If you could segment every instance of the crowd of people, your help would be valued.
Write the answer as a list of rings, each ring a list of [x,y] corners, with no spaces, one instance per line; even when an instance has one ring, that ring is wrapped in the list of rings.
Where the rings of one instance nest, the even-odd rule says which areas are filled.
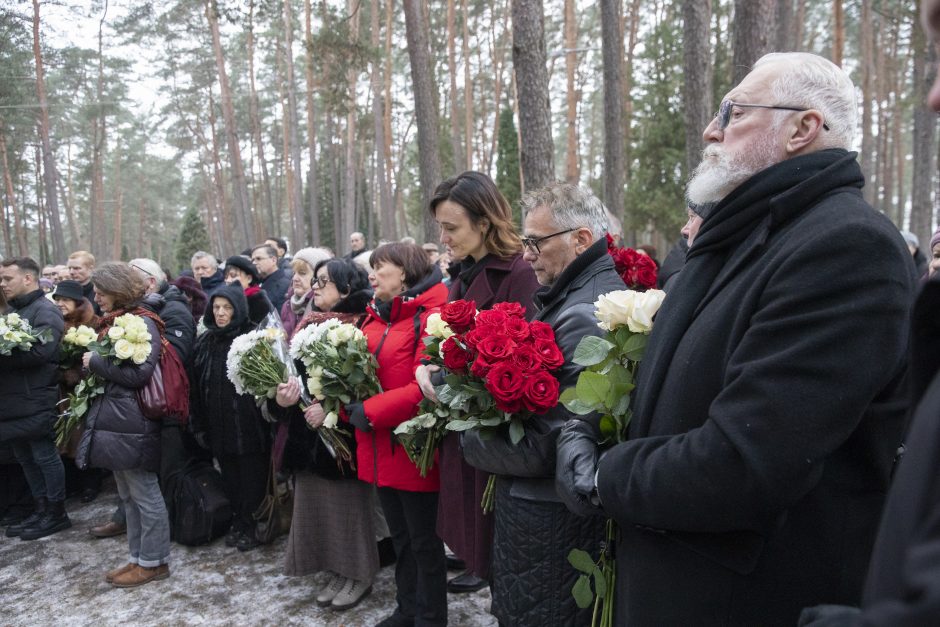
[[[594,608],[578,606],[571,591],[580,574],[567,562],[571,549],[616,555],[614,625],[779,625],[930,624],[940,619],[936,574],[937,342],[932,309],[940,284],[929,279],[940,262],[915,264],[920,245],[862,200],[863,175],[852,151],[857,117],[854,86],[843,70],[815,54],[768,54],[726,95],[703,135],[708,147],[687,188],[689,217],[679,246],[664,261],[659,283],[667,290],[636,378],[628,440],[612,446],[601,438],[600,414],[577,415],[560,404],[523,425],[523,438],[515,444],[508,430],[488,438],[473,430],[446,435],[432,469],[422,475],[392,433],[425,402],[436,403],[443,372],[426,361],[423,338],[428,318],[448,302],[465,298],[484,311],[499,303],[519,303],[526,318],[550,325],[565,362],[555,374],[562,389],[574,386],[583,368],[574,358],[581,338],[601,335],[593,310],[600,295],[626,288],[608,251],[615,225],[603,204],[585,187],[557,182],[524,195],[522,233],[513,225],[511,207],[486,174],[468,171],[440,183],[427,209],[442,231],[437,243],[385,242],[368,251],[363,233],[352,234],[348,255],[313,246],[289,254],[286,242],[276,237],[223,261],[202,250],[175,281],[151,258],[96,264],[91,252],[76,251],[65,266],[38,267],[30,258],[5,259],[0,266],[3,307],[50,331],[52,340],[0,358],[0,442],[12,449],[31,494],[29,511],[9,506],[2,520],[8,538],[36,539],[67,530],[65,466],[74,467],[77,494],[95,499],[105,472],[113,473],[121,502],[111,519],[89,530],[97,537],[127,534],[129,561],[104,574],[115,587],[135,587],[170,576],[171,529],[161,485],[193,455],[212,456],[234,513],[224,544],[246,552],[263,543],[256,515],[275,476],[290,476],[294,503],[284,568],[287,575],[330,574],[312,602],[342,612],[368,596],[381,565],[395,562],[396,605],[379,626],[446,625],[448,594],[492,588],[492,613],[501,625],[589,625]],[[276,318],[291,337],[310,325],[337,318],[361,329],[376,360],[381,393],[345,404],[339,427],[354,445],[351,459],[338,458],[315,433],[327,417],[321,403],[300,404],[306,381],[291,377],[266,401],[238,393],[226,373],[226,356],[236,338]],[[143,362],[115,364],[90,351],[73,369],[59,369],[59,342],[65,330],[85,323],[103,335],[127,312],[144,319],[153,348]],[[191,388],[189,421],[145,419],[135,393],[153,373],[163,345],[186,365]],[[89,372],[104,386],[72,439],[57,450],[51,433],[58,403]],[[940,2],[925,2],[925,29],[940,34]],[[483,513],[481,499],[490,476],[496,476],[494,511]],[[615,520],[620,533],[612,546],[604,542],[607,518]],[[940,231],[930,241],[930,255],[940,260]],[[459,561],[462,573],[448,581],[446,572]],[[940,86],[929,100],[940,111]]]

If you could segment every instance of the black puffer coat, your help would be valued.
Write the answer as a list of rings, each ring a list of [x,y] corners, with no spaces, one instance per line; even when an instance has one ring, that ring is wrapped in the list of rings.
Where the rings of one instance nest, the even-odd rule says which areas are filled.
[[[55,417],[58,398],[57,377],[57,365],[58,347],[63,333],[64,323],[61,313],[55,305],[46,298],[40,289],[11,301],[12,310],[27,320],[35,330],[49,329],[52,333],[51,341],[44,344],[35,343],[28,352],[16,350],[9,356],[0,356],[0,441],[22,438],[35,438],[50,434]]]
[[[162,309],[156,312],[165,323],[165,337],[176,351],[181,361],[185,366],[191,360],[195,336],[195,323],[186,296],[175,286],[164,282],[158,294],[165,300]]]
[[[227,375],[226,362],[229,348],[236,337],[252,330],[254,326],[248,318],[248,306],[242,287],[236,284],[219,287],[211,296],[204,318],[207,331],[198,338],[194,352],[191,379],[191,411],[194,431],[206,433],[214,457],[266,452],[269,447],[269,435],[259,407],[251,395],[238,395]],[[212,309],[214,301],[220,297],[229,301],[235,309],[231,322],[224,328],[217,327]]]
[[[603,533],[603,520],[598,517],[584,518],[572,513],[560,502],[554,487],[556,444],[560,428],[572,416],[561,404],[545,414],[525,423],[525,438],[514,446],[505,433],[498,437],[483,438],[478,431],[464,432],[462,440],[465,459],[470,465],[500,476],[496,495],[493,570],[493,613],[501,623],[509,625],[586,625],[591,623],[591,609],[578,610],[570,593],[578,574],[566,561],[569,550],[578,546],[594,555]],[[626,288],[607,252],[606,240],[599,240],[569,265],[550,288],[542,288],[534,298],[539,311],[535,317],[553,327],[558,345],[565,357],[565,363],[555,374],[562,390],[575,384],[582,367],[572,362],[575,349],[583,335],[599,335],[593,304],[599,295]]]
[[[104,393],[93,400],[85,419],[85,431],[79,444],[76,461],[79,468],[98,467],[115,471],[140,469],[153,472],[158,471],[160,464],[160,423],[146,419],[142,413],[136,395],[138,389],[146,385],[152,376],[161,352],[160,333],[156,323],[149,318],[144,317],[151,339],[151,351],[146,361],[138,366],[128,359],[119,366],[96,354],[90,360],[88,370],[105,381]],[[139,309],[129,313],[140,313]]]

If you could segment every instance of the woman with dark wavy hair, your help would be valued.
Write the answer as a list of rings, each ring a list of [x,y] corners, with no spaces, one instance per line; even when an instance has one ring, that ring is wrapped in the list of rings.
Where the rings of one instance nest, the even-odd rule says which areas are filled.
[[[468,171],[439,184],[430,202],[429,210],[441,229],[440,241],[451,249],[454,258],[461,260],[449,288],[448,301],[462,299],[474,301],[478,310],[488,309],[499,302],[517,302],[524,306],[526,319],[530,321],[536,312],[532,299],[539,285],[531,266],[522,258],[523,246],[513,223],[511,208],[490,177],[480,172]],[[465,564],[465,571],[447,583],[451,593],[472,592],[485,587],[489,578],[493,537],[493,517],[484,515],[479,504],[489,475],[465,463],[460,452],[457,434],[449,434],[442,441],[439,458],[441,484],[438,521],[438,532],[448,546]],[[429,376],[434,367],[422,366],[417,373],[417,379],[427,399],[437,401]]]

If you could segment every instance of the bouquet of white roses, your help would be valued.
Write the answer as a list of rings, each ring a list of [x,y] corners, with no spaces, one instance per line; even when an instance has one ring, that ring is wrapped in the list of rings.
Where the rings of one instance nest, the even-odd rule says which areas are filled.
[[[61,354],[60,367],[67,368],[71,367],[79,361],[83,353],[89,350],[89,347],[92,343],[97,341],[97,333],[91,328],[85,325],[70,328],[63,337],[60,347]]]
[[[63,352],[80,355],[87,351],[91,351],[116,364],[130,361],[138,365],[143,364],[151,354],[151,334],[142,316],[127,313],[117,317],[108,331],[101,339],[97,339],[97,334],[86,325],[70,330],[63,338]],[[60,414],[55,426],[57,444],[61,446],[68,441],[70,435],[87,413],[93,399],[104,392],[104,382],[96,374],[88,374],[62,402],[69,404],[64,412]]]
[[[0,355],[11,355],[13,350],[29,351],[36,342],[44,344],[52,340],[52,334],[50,328],[39,331],[34,330],[28,320],[15,313],[11,313],[0,317]]]
[[[635,386],[634,382],[637,366],[642,359],[655,316],[666,296],[662,290],[639,291],[625,290],[602,294],[595,303],[598,326],[607,332],[604,337],[584,336],[574,352],[574,362],[586,367],[579,375],[576,386],[565,390],[559,399],[571,412],[582,415],[597,411],[602,416],[599,423],[602,443],[615,444],[624,441],[632,414],[630,407],[630,394]],[[612,550],[617,534],[617,524],[610,518],[606,523],[606,539],[597,562],[585,551],[573,548],[568,556],[569,561],[581,574],[572,591],[577,604],[583,608],[595,602],[593,623],[603,627],[613,625],[614,574],[615,564]]]
[[[376,373],[377,363],[374,356],[368,349],[366,338],[362,331],[353,325],[336,319],[330,319],[321,323],[308,325],[296,333],[290,345],[290,357],[303,362],[307,372],[307,389],[311,395],[321,402],[326,418],[319,433],[333,453],[347,461],[351,461],[351,451],[343,436],[334,430],[338,423],[340,410],[344,405],[370,397],[382,391]]]

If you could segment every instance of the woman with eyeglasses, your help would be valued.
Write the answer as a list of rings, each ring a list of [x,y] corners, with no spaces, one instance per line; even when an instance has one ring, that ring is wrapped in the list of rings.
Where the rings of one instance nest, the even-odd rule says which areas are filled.
[[[524,306],[526,319],[531,320],[536,312],[532,299],[539,285],[531,266],[522,258],[523,246],[512,220],[511,207],[488,176],[479,172],[469,171],[440,183],[430,202],[429,211],[441,228],[440,241],[451,250],[454,258],[461,260],[449,288],[448,301],[460,299],[473,300],[480,311],[501,302],[517,302]],[[483,516],[480,504],[488,475],[466,463],[460,452],[457,433],[444,437],[439,456],[441,491],[437,530],[447,545],[465,564],[465,571],[447,583],[449,592],[473,592],[486,586],[489,578],[493,535],[493,516]],[[423,366],[418,370],[417,377],[426,398],[437,401],[430,376],[435,367]]]
[[[289,297],[281,308],[280,315],[287,336],[291,338],[300,320],[308,313],[314,310],[313,291],[314,270],[318,263],[331,258],[332,254],[327,250],[320,248],[303,248],[295,253],[289,265],[293,272],[290,283],[291,289]]]
[[[287,424],[288,434],[284,460],[285,466],[294,472],[294,508],[286,553],[285,574],[296,577],[324,571],[328,576],[315,599],[318,605],[339,611],[352,608],[368,595],[380,565],[376,541],[374,518],[376,504],[374,487],[359,480],[353,463],[334,459],[312,427],[319,427],[323,421],[323,410],[316,402],[303,413],[299,408],[300,383],[294,380],[279,387],[274,403],[269,403],[272,413]],[[295,334],[310,324],[318,324],[332,318],[361,327],[373,294],[366,272],[348,258],[322,260],[315,265],[312,295],[314,310],[306,314],[296,327]],[[356,448],[353,428],[345,422],[336,427],[345,431],[355,460]]]

